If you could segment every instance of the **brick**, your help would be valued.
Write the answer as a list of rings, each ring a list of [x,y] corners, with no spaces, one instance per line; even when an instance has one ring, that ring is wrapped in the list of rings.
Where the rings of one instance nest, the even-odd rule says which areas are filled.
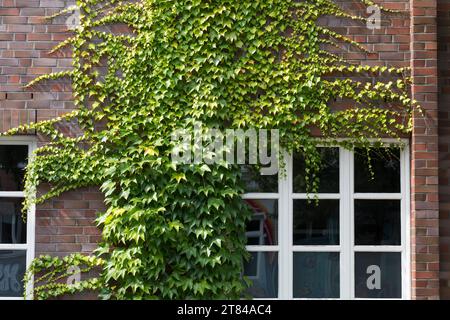
[[[58,251],[63,252],[80,252],[82,247],[81,244],[77,244],[59,243],[61,244],[56,244],[56,247]]]
[[[77,243],[75,235],[53,235],[51,238],[53,243]]]
[[[0,8],[0,16],[15,16],[19,15],[19,9],[17,8]]]
[[[83,230],[83,234],[88,235],[98,235],[100,232],[98,228],[94,227],[84,227]]]

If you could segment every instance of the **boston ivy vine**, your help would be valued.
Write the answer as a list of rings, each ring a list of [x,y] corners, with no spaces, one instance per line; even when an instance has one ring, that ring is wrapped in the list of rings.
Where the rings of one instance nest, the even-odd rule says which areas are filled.
[[[181,127],[189,131],[197,120],[208,128],[279,129],[281,147],[288,151],[303,153],[306,164],[305,174],[310,191],[317,190],[320,159],[318,144],[366,148],[383,145],[381,137],[398,138],[411,131],[410,116],[414,106],[408,95],[409,80],[406,69],[351,64],[329,48],[348,46],[364,51],[361,45],[319,23],[319,19],[325,16],[364,21],[363,17],[350,15],[331,0],[167,0],[111,1],[87,0],[76,2],[81,11],[81,24],[70,38],[58,45],[54,51],[69,47],[73,49],[73,70],[38,77],[33,83],[65,77],[71,78],[76,109],[62,117],[18,127],[5,134],[12,135],[34,129],[50,138],[51,142],[37,149],[26,170],[25,211],[32,205],[80,187],[100,185],[108,208],[96,219],[104,239],[93,257],[76,254],[63,259],[42,257],[35,260],[26,277],[35,276],[34,298],[41,299],[90,289],[98,290],[105,299],[202,298],[239,298],[246,286],[241,278],[243,257],[247,256],[245,249],[245,225],[251,214],[241,200],[242,189],[239,166],[227,164],[174,164],[170,157],[173,146],[170,134]],[[66,268],[79,265],[82,271],[100,270],[99,275],[69,286],[60,280],[70,275]],[[132,32],[120,34],[107,31],[106,26],[125,23]],[[67,123],[76,124],[82,133],[75,136],[59,129]],[[48,193],[36,196],[37,186],[45,182],[52,187]],[[324,139],[313,138],[312,130],[319,131]],[[347,107],[334,108],[332,103],[337,100]],[[366,5],[374,5],[370,0],[361,0]]]

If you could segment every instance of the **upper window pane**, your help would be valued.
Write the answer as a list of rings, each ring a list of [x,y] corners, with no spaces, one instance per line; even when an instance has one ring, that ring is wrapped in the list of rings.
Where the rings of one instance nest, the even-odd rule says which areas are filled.
[[[391,149],[381,148],[372,150],[369,153],[371,160],[370,164],[372,168],[373,176],[371,175],[367,155],[364,150],[358,149],[355,150],[354,162],[355,172],[355,192],[366,193],[370,192],[379,193],[400,193],[400,149]]]
[[[23,189],[24,169],[26,165],[28,156],[28,146],[24,145],[0,145],[0,191],[19,191]]]
[[[401,245],[401,225],[400,204],[400,200],[355,200],[355,245]]]
[[[246,193],[252,192],[269,193],[278,193],[278,175],[261,175],[260,169],[256,166],[252,165],[241,165],[242,179],[244,184],[244,188]]]
[[[318,148],[322,158],[321,163],[321,169],[318,175],[320,181],[318,193],[339,193],[339,148]],[[305,168],[305,161],[303,156],[299,154],[294,154],[293,159],[293,189],[294,193],[306,193]]]
[[[22,218],[21,214],[22,202],[23,198],[0,198],[0,243],[12,244],[17,243],[26,243],[26,224]]]
[[[24,284],[23,281],[24,276],[26,267],[26,250],[0,250],[0,297],[22,297],[23,295]]]
[[[278,245],[278,200],[268,199],[246,199],[245,201],[253,213],[252,219],[247,224],[246,237],[247,235],[247,245]]]
[[[339,200],[320,200],[318,204],[313,201],[309,203],[307,200],[294,200],[293,218],[294,222],[293,231],[293,241],[294,245],[339,245]]]

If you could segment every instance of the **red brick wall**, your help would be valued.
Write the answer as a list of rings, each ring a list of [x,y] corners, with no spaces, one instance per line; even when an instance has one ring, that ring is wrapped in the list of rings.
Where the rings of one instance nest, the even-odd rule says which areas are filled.
[[[441,224],[439,224],[438,181],[437,88],[436,0],[380,0],[386,7],[410,12],[400,15],[382,15],[382,29],[370,31],[362,22],[343,20],[325,19],[327,24],[365,44],[373,53],[366,54],[353,49],[344,54],[350,59],[372,65],[411,66],[415,84],[412,90],[413,97],[418,100],[426,112],[427,118],[418,117],[414,119],[414,132],[411,149],[411,181],[412,297],[416,299],[439,299],[439,231],[443,236],[441,240],[441,296],[450,298],[448,283],[450,266],[449,249],[449,214],[447,189],[448,183],[448,170],[441,167]],[[70,52],[49,54],[49,50],[67,35],[64,17],[48,22],[43,18],[74,2],[63,0],[0,0],[0,131],[5,130],[20,123],[51,118],[66,112],[73,107],[68,83],[61,81],[47,83],[31,90],[24,90],[22,86],[40,74],[64,70],[70,66]],[[92,224],[96,211],[103,208],[101,195],[93,188],[67,193],[38,207],[36,223],[36,254],[46,253],[62,255],[75,251],[90,252],[99,238],[98,232]],[[441,164],[448,160],[446,135],[450,134],[441,127]],[[439,0],[441,7],[441,27],[448,27],[448,0]],[[354,10],[361,7],[350,0],[337,0],[343,5]],[[450,93],[448,79],[440,83],[442,93]],[[441,106],[441,122],[445,125],[449,115]],[[444,77],[449,76],[446,62],[442,60],[443,66],[440,73]],[[441,56],[447,52],[448,45],[441,44]],[[441,95],[440,102],[445,105],[447,96]],[[441,34],[441,39],[450,40]]]
[[[75,252],[91,253],[96,247],[96,243],[100,240],[100,235],[99,230],[95,227],[94,220],[98,211],[104,210],[103,197],[101,193],[93,187],[79,190],[68,192],[61,196],[50,200],[39,206],[36,212],[36,254],[47,254],[63,256]]]
[[[411,20],[411,65],[414,84],[412,88],[412,97],[417,100],[423,109],[425,117],[417,113],[414,119],[414,128],[412,140],[411,187],[411,202],[412,280],[412,299],[439,299],[439,213],[438,190],[438,143],[437,120],[437,53],[436,30],[436,0],[414,0],[410,2]]]
[[[450,299],[450,0],[438,0],[437,15],[438,13],[438,58],[439,80],[438,102],[439,106],[439,183],[440,217],[440,258],[441,276],[440,291],[442,299]]]
[[[71,66],[71,61],[68,54],[48,54],[49,50],[61,40],[67,36],[65,23],[65,18],[59,18],[52,22],[45,20],[45,16],[53,14],[73,1],[50,0],[2,0],[0,8],[0,66],[1,70],[0,77],[0,103],[2,111],[0,122],[2,130],[6,130],[11,126],[15,126],[19,122],[31,121],[50,118],[72,107],[71,96],[68,82],[61,81],[40,85],[32,91],[22,89],[22,85],[33,79],[38,75],[65,70]],[[18,110],[22,110],[20,120],[17,115]],[[28,109],[28,117],[24,111]]]
[[[71,100],[70,85],[68,81],[61,80],[44,83],[30,89],[23,89],[24,85],[39,75],[66,70],[71,67],[70,51],[49,54],[50,49],[68,36],[65,16],[51,21],[44,18],[74,3],[74,0],[0,0],[0,131],[4,131],[19,124],[53,118],[69,111],[73,106]],[[36,214],[36,255],[44,254],[63,255],[73,252],[91,253],[99,239],[99,232],[93,223],[97,211],[103,210],[102,195],[94,188],[66,193],[37,207]]]

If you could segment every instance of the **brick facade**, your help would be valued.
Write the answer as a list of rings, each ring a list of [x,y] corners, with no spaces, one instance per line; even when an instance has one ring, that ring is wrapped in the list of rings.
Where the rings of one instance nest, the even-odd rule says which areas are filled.
[[[100,234],[94,223],[96,213],[104,209],[103,198],[102,194],[94,188],[89,188],[68,192],[58,198],[52,199],[37,208],[36,215],[36,254],[47,254],[63,256],[75,252],[91,253],[96,247],[96,243],[100,240]]]
[[[331,19],[326,22],[342,33],[350,35],[373,52],[368,54],[355,50],[346,52],[346,58],[372,65],[411,66],[414,79],[412,95],[424,109],[426,117],[417,115],[414,119],[414,130],[411,141],[411,289],[412,299],[427,299],[450,298],[450,200],[449,194],[450,113],[445,106],[450,100],[450,73],[449,69],[450,47],[450,0],[388,0],[379,2],[389,8],[405,11],[401,14],[382,14],[382,29],[370,30],[360,22]],[[40,74],[65,70],[70,67],[70,52],[48,54],[49,50],[68,35],[65,24],[66,17],[47,22],[44,17],[70,5],[74,1],[60,0],[0,0],[0,130],[4,131],[21,123],[52,118],[67,112],[72,108],[70,85],[62,81],[49,82],[31,90],[24,90],[22,86]],[[91,252],[99,238],[99,232],[93,224],[96,212],[103,209],[102,196],[94,187],[82,190],[69,192],[38,207],[36,213],[36,255],[44,253],[63,255],[72,252]],[[353,10],[362,8],[353,1],[339,0],[342,5]],[[438,107],[439,105],[440,128],[438,136]],[[437,82],[438,64],[440,72],[439,87]]]
[[[439,299],[439,213],[438,190],[438,158],[437,105],[437,60],[436,1],[411,1],[410,5],[411,23],[411,42],[410,46],[411,54],[410,64],[412,69],[413,84],[412,89],[412,97],[418,101],[423,109],[424,117],[417,112],[413,120],[414,124],[411,147],[412,151],[411,160],[411,246],[412,272],[412,299]]]
[[[440,291],[442,299],[450,299],[450,0],[438,0],[437,12],[438,18],[437,22],[438,48],[438,77],[439,81],[438,94],[439,120],[439,212],[439,218],[440,264],[441,276]]]
[[[51,54],[48,52],[69,34],[65,23],[67,16],[48,21],[45,17],[53,14],[68,6],[72,5],[75,1],[45,0],[1,0],[0,5],[0,131],[7,130],[20,124],[54,118],[70,111],[73,106],[69,82],[62,80],[40,84],[31,90],[23,89],[23,85],[42,74],[66,70],[71,67],[70,50]],[[90,253],[95,247],[101,235],[93,223],[97,212],[104,209],[101,192],[93,188],[66,193],[37,207],[36,214],[36,256],[41,254],[64,255],[74,252]],[[38,137],[38,142],[43,143],[42,138]]]

